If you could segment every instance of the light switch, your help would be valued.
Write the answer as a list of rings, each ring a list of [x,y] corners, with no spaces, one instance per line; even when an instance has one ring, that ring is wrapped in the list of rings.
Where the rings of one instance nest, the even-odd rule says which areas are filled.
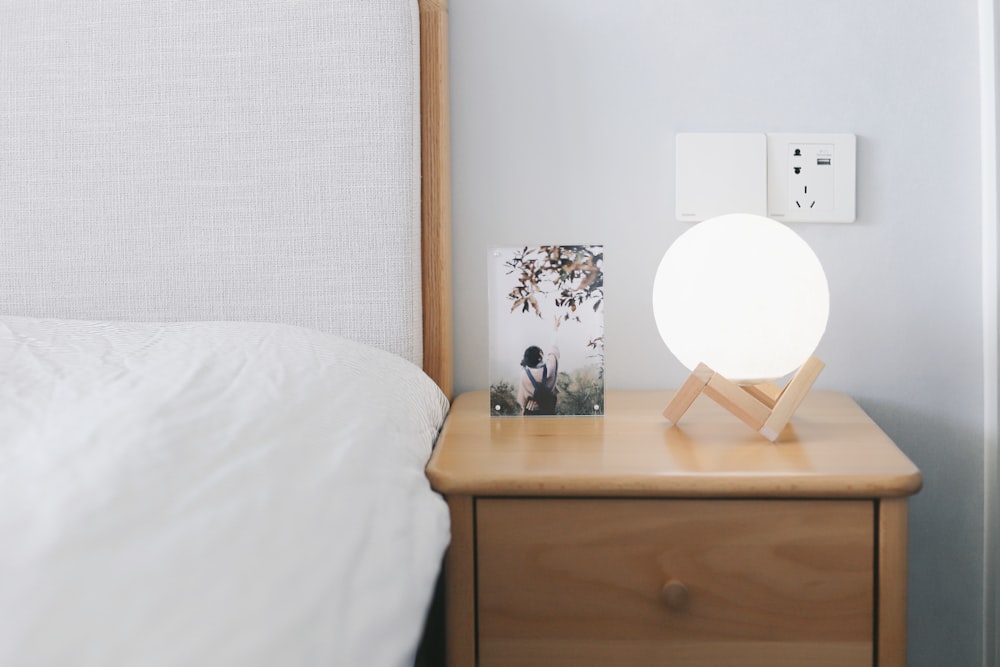
[[[767,135],[761,133],[678,133],[676,139],[676,220],[694,222],[729,213],[749,213],[767,216],[768,197]]]

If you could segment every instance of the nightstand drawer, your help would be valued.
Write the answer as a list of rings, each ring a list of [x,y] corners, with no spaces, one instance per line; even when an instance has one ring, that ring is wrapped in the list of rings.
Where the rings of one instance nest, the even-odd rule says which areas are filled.
[[[863,500],[539,499],[477,499],[476,503],[477,605],[481,667],[520,665],[739,665],[871,665],[873,657],[875,503]]]

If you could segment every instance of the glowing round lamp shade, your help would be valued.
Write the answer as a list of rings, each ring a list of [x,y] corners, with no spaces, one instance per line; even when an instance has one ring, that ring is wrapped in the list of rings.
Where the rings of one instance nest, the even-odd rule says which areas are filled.
[[[653,287],[654,314],[657,328],[669,350],[691,371],[702,362],[721,376],[740,384],[752,384],[779,379],[799,368],[812,354],[825,331],[829,310],[829,289],[822,266],[812,249],[789,227],[765,217],[748,214],[728,214],[700,222],[680,236],[666,252],[658,268]]]

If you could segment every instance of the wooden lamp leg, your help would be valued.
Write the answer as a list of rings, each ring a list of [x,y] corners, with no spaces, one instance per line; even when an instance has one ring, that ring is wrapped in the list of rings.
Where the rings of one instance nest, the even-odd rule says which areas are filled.
[[[762,426],[759,431],[763,436],[774,442],[778,437],[781,431],[789,421],[805,396],[825,366],[823,362],[815,357],[811,356],[798,370],[781,393],[770,415]]]
[[[676,425],[700,393],[704,393],[769,440],[775,442],[824,367],[825,363],[811,356],[798,370],[783,390],[770,383],[751,386],[741,386],[720,375],[704,364],[699,364],[678,391],[663,412],[670,425]]]
[[[676,424],[698,396],[715,373],[706,364],[699,364],[678,391],[663,412],[670,425]]]

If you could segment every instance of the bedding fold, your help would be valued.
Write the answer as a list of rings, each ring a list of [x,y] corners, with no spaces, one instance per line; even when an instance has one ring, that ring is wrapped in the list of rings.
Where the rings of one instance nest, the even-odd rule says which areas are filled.
[[[0,317],[0,544],[0,664],[10,667],[48,665],[411,665],[449,534],[447,505],[429,486],[423,470],[449,406],[446,398],[418,367],[395,355],[318,331],[282,325],[235,323],[141,324]]]

